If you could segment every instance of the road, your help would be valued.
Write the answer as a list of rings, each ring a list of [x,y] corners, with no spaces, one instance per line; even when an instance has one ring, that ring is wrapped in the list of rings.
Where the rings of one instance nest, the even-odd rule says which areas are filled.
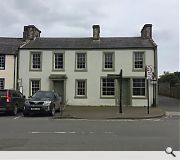
[[[167,146],[171,146],[175,150],[180,150],[180,141],[179,137],[180,121],[180,116],[178,110],[176,110],[179,106],[174,106],[172,112],[168,109],[168,116],[158,119],[134,120],[86,120],[54,119],[50,117],[40,116],[27,117],[23,117],[21,113],[17,117],[0,115],[0,150],[3,151],[49,151],[126,151],[163,151]],[[165,103],[162,105],[171,105],[169,101],[169,103]],[[164,96],[159,98],[167,100]],[[173,99],[170,100],[174,103]],[[163,106],[165,108],[168,106]]]

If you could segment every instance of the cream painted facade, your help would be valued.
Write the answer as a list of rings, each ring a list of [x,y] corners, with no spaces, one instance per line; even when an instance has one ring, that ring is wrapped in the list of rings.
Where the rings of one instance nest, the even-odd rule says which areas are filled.
[[[98,49],[90,50],[37,50],[19,49],[19,79],[22,79],[23,94],[30,97],[30,79],[39,79],[41,83],[41,90],[53,90],[52,80],[48,79],[51,74],[64,75],[68,78],[64,80],[64,94],[65,100],[68,105],[99,106],[112,106],[116,105],[115,102],[115,98],[107,98],[101,97],[101,77],[105,77],[109,74],[119,74],[121,68],[123,71],[123,78],[128,79],[129,85],[129,94],[130,106],[147,106],[147,94],[143,97],[139,97],[132,96],[132,84],[133,78],[145,78],[145,71],[133,71],[133,52],[139,51],[143,51],[145,55],[145,65],[152,65],[154,70],[154,64],[155,54],[153,49],[144,49],[146,50],[141,49],[135,50],[137,49],[127,49],[105,50],[101,49],[97,50]],[[30,71],[30,55],[32,51],[36,51],[41,52],[42,56],[42,71]],[[109,51],[114,53],[115,65],[115,71],[103,71],[103,53]],[[87,82],[87,98],[79,98],[75,97],[75,83],[76,79],[85,79]],[[65,63],[64,71],[53,71],[53,55],[54,51],[64,52],[64,65]],[[76,59],[75,56],[78,51],[86,53],[87,57],[87,71],[76,71],[75,68]],[[150,107],[153,102],[153,87],[150,83]],[[7,64],[11,65],[14,63],[9,63]],[[9,79],[10,82],[13,79]]]
[[[17,75],[16,71],[17,59],[15,55],[7,55],[9,54],[5,55],[5,70],[0,70],[0,78],[3,78],[5,80],[4,84],[4,88],[7,89],[15,89],[16,87],[16,75]]]

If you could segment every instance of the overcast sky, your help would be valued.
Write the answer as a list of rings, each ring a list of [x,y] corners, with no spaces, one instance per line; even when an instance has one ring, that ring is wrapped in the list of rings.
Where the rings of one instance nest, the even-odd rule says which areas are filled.
[[[99,24],[101,27],[101,36],[112,37],[114,36],[119,37],[123,36],[127,37],[140,36],[140,32],[144,24],[149,23],[153,24],[153,38],[158,45],[158,61],[159,75],[166,71],[172,72],[180,70],[179,60],[180,62],[179,53],[179,7],[178,0],[0,0],[0,37],[22,37],[23,27],[25,25],[33,24],[42,31],[41,37],[88,37],[92,36],[92,24]]]

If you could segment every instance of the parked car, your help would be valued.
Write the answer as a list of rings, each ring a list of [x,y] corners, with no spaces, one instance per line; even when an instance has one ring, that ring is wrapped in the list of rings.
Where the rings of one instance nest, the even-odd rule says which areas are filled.
[[[58,94],[52,91],[37,91],[34,95],[27,100],[25,101],[23,114],[24,116],[28,116],[29,114],[38,113],[47,113],[52,116],[56,115],[55,114],[55,111],[60,111],[60,106],[62,99]]]
[[[0,112],[2,112],[7,113],[12,115],[16,115],[19,110],[23,110],[24,103],[26,98],[22,93],[16,90],[6,89],[2,90],[0,90]]]

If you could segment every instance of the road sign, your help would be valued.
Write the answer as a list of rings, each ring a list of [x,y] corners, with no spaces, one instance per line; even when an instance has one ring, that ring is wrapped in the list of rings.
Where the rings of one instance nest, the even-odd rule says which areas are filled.
[[[146,68],[145,72],[146,78],[151,80],[152,78],[153,80],[153,69],[152,65],[147,65]]]

